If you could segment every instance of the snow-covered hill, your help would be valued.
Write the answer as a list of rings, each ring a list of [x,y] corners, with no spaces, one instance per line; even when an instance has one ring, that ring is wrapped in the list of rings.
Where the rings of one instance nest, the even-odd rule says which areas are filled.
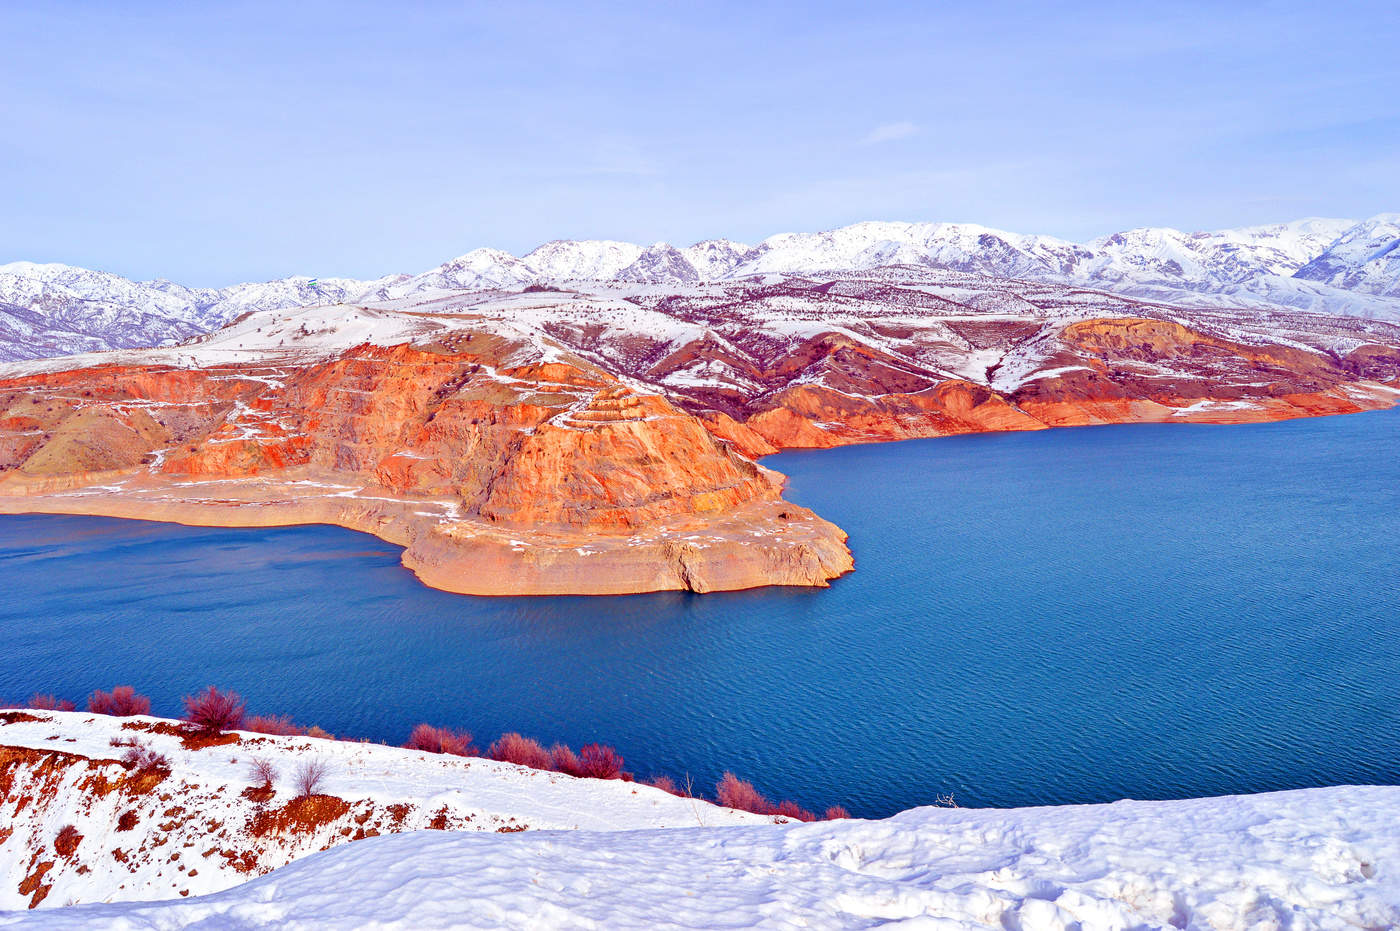
[[[1400,214],[1384,214],[1356,225],[1345,231],[1322,252],[1296,272],[1296,277],[1363,293],[1400,298]]]
[[[211,741],[156,718],[34,711],[8,712],[0,726],[0,782],[4,787],[0,848],[0,928],[88,929],[458,927],[634,928],[871,927],[1109,931],[1132,929],[1376,929],[1400,927],[1400,787],[1343,787],[1197,800],[998,810],[917,808],[880,821],[846,820],[806,824],[742,813],[628,782],[574,778],[497,762],[325,739],[234,733]],[[163,774],[125,767],[118,761],[134,739],[167,758]],[[294,774],[308,759],[326,763],[326,777],[314,796],[298,801]],[[257,759],[271,767],[271,783],[252,771]],[[44,886],[38,910],[22,910]]]
[[[164,280],[134,282],[113,274],[60,265],[17,262],[0,266],[0,361],[91,350],[175,344],[252,311],[338,302],[375,302],[440,291],[517,290],[530,284],[620,281],[669,287],[770,275],[810,276],[894,266],[911,266],[1095,288],[1155,300],[1201,306],[1283,307],[1384,319],[1400,319],[1400,214],[1383,214],[1364,221],[1315,219],[1213,232],[1149,228],[1129,230],[1080,244],[1045,236],[1015,234],[966,223],[865,222],[823,232],[776,234],[755,245],[712,239],[682,249],[663,242],[646,247],[615,241],[553,241],[520,258],[496,249],[479,248],[417,275],[397,274],[374,280],[293,278],[214,289],[189,288]]]
[[[76,902],[137,901],[206,894],[223,890],[315,852],[377,834],[429,829],[507,834],[538,829],[604,831],[769,823],[776,818],[736,811],[628,781],[579,778],[476,757],[452,756],[365,743],[235,732],[209,739],[172,721],[142,716],[120,718],[82,712],[6,711],[0,719],[0,911],[39,907],[51,916],[55,907]],[[325,776],[309,798],[300,798],[297,776],[308,760],[322,764]],[[133,768],[120,761],[135,745],[165,758],[160,766]],[[266,778],[254,773],[256,762],[266,763]],[[70,826],[70,844],[56,839]]]

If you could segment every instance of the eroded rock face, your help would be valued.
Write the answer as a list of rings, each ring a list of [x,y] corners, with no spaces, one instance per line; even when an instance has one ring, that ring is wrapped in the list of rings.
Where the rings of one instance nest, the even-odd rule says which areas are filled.
[[[0,487],[0,508],[101,513],[228,525],[328,521],[372,532],[406,546],[405,562],[434,586],[477,594],[614,593],[668,589],[717,590],[772,584],[822,585],[851,567],[842,532],[809,511],[780,501],[781,480],[660,396],[640,394],[602,371],[571,363],[502,364],[518,347],[483,334],[442,347],[357,345],[335,358],[299,366],[220,366],[203,370],[98,368],[0,381],[9,460]]]
[[[1392,405],[1400,395],[1400,327],[1373,321],[1271,311],[1185,309],[1037,283],[897,267],[821,281],[789,277],[665,289],[595,283],[572,290],[451,293],[369,306],[315,307],[253,314],[189,346],[0,367],[0,509],[94,513],[229,525],[328,522],[364,530],[405,547],[404,561],[432,586],[484,594],[714,590],[773,584],[823,585],[852,566],[840,529],[781,499],[781,478],[754,461],[776,450],[967,433],[1126,422],[1243,422],[1359,411]]]

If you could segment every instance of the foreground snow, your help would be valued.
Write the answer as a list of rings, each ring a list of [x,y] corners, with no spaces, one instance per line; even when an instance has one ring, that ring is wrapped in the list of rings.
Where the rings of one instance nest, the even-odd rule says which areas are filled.
[[[173,722],[151,717],[118,718],[78,712],[19,711],[0,714],[0,909],[39,908],[47,912],[71,903],[151,900],[216,893],[323,849],[369,836],[434,828],[454,832],[508,833],[540,829],[606,831],[773,822],[772,818],[734,811],[629,782],[578,778],[482,759],[440,755],[380,745],[304,737],[276,737],[240,732],[208,746],[182,739]],[[143,779],[117,762],[127,748],[112,743],[134,739],[167,757],[172,771],[160,780]],[[295,774],[308,759],[323,762],[326,772],[313,803],[296,802]],[[266,760],[275,772],[271,788],[260,793],[253,760]],[[71,852],[58,850],[57,836],[68,825],[80,838]]]
[[[52,912],[0,914],[0,927],[88,928],[437,927],[866,927],[1042,929],[1391,928],[1400,924],[1400,787],[1323,789],[1203,800],[1010,810],[915,809],[888,820],[620,832],[555,831],[500,835],[424,832],[372,838],[312,856],[223,894],[154,904],[81,906]]]

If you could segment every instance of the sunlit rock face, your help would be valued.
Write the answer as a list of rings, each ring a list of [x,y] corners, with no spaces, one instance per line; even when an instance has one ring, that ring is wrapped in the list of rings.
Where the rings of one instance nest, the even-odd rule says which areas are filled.
[[[853,565],[840,529],[781,498],[781,478],[754,460],[781,449],[1072,425],[1155,421],[1230,423],[1359,411],[1392,405],[1400,392],[1400,327],[1384,322],[1273,310],[1182,308],[1063,286],[914,267],[892,267],[818,278],[774,274],[719,284],[573,283],[569,288],[441,292],[386,301],[262,311],[183,346],[91,354],[0,365],[0,510],[108,514],[227,526],[327,522],[367,531],[405,547],[404,562],[432,586],[471,593],[612,593],[675,589],[705,591],[773,584],[824,585]]]

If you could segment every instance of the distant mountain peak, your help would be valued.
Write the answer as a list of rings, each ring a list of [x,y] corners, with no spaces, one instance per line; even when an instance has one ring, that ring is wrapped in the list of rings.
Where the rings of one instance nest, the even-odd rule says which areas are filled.
[[[805,276],[897,266],[926,267],[978,275],[1060,283],[1173,302],[1270,305],[1400,320],[1400,213],[1380,213],[1361,221],[1315,217],[1222,230],[1185,232],[1167,227],[1143,227],[1115,232],[1084,243],[1004,231],[974,223],[867,220],[824,231],[776,233],[753,245],[716,237],[680,247],[662,240],[647,246],[613,240],[552,240],[521,256],[491,247],[476,248],[417,275],[395,274],[372,281],[321,277],[313,289],[305,275],[215,289],[187,287],[164,278],[137,283],[115,274],[56,263],[17,261],[0,266],[0,359],[154,344],[203,332],[247,312],[320,303],[395,299],[419,292],[517,289],[533,283],[595,280],[676,287],[755,276]]]

